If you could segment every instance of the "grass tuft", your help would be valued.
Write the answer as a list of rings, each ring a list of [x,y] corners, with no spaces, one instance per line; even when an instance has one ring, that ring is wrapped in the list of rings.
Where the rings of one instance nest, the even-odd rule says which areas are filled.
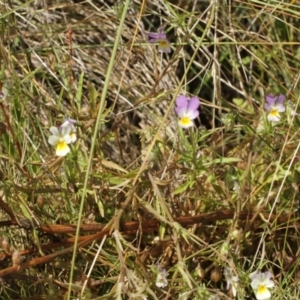
[[[140,1],[134,0],[118,1],[94,0],[86,2],[74,1],[11,1],[1,1],[0,34],[0,160],[1,299],[188,299],[255,299],[260,289],[255,287],[254,273],[269,277],[260,285],[268,287],[273,299],[299,299],[299,190],[300,168],[298,156],[299,148],[299,76],[300,12],[296,1],[216,1]],[[71,150],[64,157],[56,156],[56,148],[48,143],[53,126],[59,128],[69,118],[76,120],[76,141],[67,140],[72,132],[61,138]],[[177,113],[179,95],[200,99],[199,116],[192,120],[194,126],[181,129]],[[270,122],[270,115],[277,113],[267,108],[269,94],[285,96],[279,122]]]

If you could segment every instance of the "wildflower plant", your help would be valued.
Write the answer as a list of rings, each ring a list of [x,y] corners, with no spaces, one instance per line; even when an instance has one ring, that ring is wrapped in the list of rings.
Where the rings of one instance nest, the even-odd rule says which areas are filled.
[[[54,126],[50,127],[50,131],[52,134],[48,139],[48,143],[56,147],[56,155],[59,156],[63,156],[67,155],[70,151],[70,147],[68,145],[75,142],[77,140],[76,129],[76,120],[69,118],[67,118],[62,125],[58,128]]]
[[[70,152],[70,148],[68,145],[73,142],[72,141],[71,133],[71,128],[70,126],[66,126],[58,128],[54,126],[53,126],[49,129],[52,134],[48,139],[48,143],[53,146],[55,147],[57,156],[65,156]]]
[[[160,288],[164,288],[168,285],[168,281],[167,278],[168,274],[166,270],[167,269],[162,269],[159,265],[157,268],[157,274],[156,281],[155,285]]]
[[[224,276],[226,280],[227,285],[226,288],[228,291],[231,287],[232,294],[235,298],[237,293],[237,288],[239,279],[238,276],[235,276],[232,269],[228,267],[225,267],[224,272]]]
[[[189,100],[185,95],[181,95],[177,97],[176,102],[176,106],[175,110],[178,117],[179,117],[179,121],[178,123],[180,127],[184,128],[188,128],[193,126],[194,124],[193,120],[197,118],[199,116],[199,112],[198,109],[200,105],[200,100],[196,97],[191,97]]]
[[[158,51],[161,52],[170,53],[171,51],[170,44],[164,31],[162,27],[160,27],[157,33],[148,32],[147,34],[149,39],[149,42],[152,44],[158,44]]]
[[[268,120],[272,122],[279,122],[280,120],[280,113],[284,112],[285,111],[284,100],[285,102],[285,97],[282,93],[278,96],[274,96],[273,94],[270,94],[266,96],[265,110],[268,112],[267,117]]]
[[[260,1],[254,7],[252,1],[244,1],[242,5],[229,7],[216,2],[194,1],[158,1],[154,3],[125,0],[118,0],[114,9],[103,0],[79,2],[71,9],[53,0],[52,5],[60,10],[50,10],[46,4],[39,5],[37,19],[31,20],[37,6],[31,1],[12,1],[13,5],[6,5],[2,23],[3,55],[0,84],[5,82],[0,95],[1,182],[3,191],[0,197],[2,240],[1,293],[3,299],[18,299],[20,290],[24,299],[62,293],[61,282],[67,287],[63,292],[66,299],[96,299],[103,296],[118,299],[215,299],[243,298],[250,291],[249,299],[299,299],[298,268],[299,231],[300,221],[297,213],[299,172],[298,145],[300,137],[300,89],[298,71],[299,48],[287,38],[300,36],[295,25],[300,19],[295,1]],[[288,91],[290,101],[280,94],[268,95],[259,108],[255,99],[266,87],[271,91]],[[257,272],[245,278],[247,270],[262,263],[270,272]],[[80,145],[73,150],[72,145],[78,138],[77,118],[81,120]],[[203,106],[205,111],[200,129],[193,130]],[[74,119],[67,118],[60,122],[56,113],[71,112]],[[72,159],[49,159],[49,147],[52,154],[63,157],[72,152]],[[30,275],[24,280],[16,274],[19,267]],[[222,279],[216,269],[218,265],[232,267],[224,270]],[[49,133],[42,132],[48,120],[53,120]],[[177,98],[174,104],[164,100],[175,92]],[[176,36],[176,43],[170,44],[169,27]],[[16,32],[26,39],[24,44],[10,34]],[[50,276],[55,284],[45,285],[42,279]],[[168,24],[169,28],[155,27],[158,22]],[[95,3],[106,7],[95,12]],[[155,29],[148,33],[142,30],[150,26]],[[54,258],[62,264],[50,265]],[[77,26],[84,18],[85,26]],[[32,235],[33,227],[40,232]],[[157,242],[154,237],[158,232],[160,237]],[[177,95],[184,90],[190,94]],[[258,14],[260,18],[246,18]],[[175,121],[169,113],[172,108]],[[15,250],[22,254],[21,261]],[[27,227],[28,220],[35,222]],[[171,55],[156,55],[165,52]],[[276,283],[271,274],[276,274]]]
[[[274,287],[274,283],[272,279],[272,273],[268,271],[267,272],[255,271],[256,272],[250,274],[251,284],[251,286],[254,291],[257,300],[271,299],[271,293],[269,289],[273,288]]]

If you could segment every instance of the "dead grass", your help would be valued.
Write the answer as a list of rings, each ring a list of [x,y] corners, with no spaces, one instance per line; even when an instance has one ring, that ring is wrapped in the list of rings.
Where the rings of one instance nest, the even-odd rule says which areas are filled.
[[[271,290],[273,299],[299,299],[299,212],[299,164],[297,156],[299,145],[299,117],[290,115],[292,110],[297,110],[299,96],[299,9],[295,2],[265,1],[144,1],[128,1],[112,3],[100,0],[86,1],[1,1],[0,43],[2,92],[0,134],[1,218],[0,225],[4,247],[0,256],[1,298],[7,299],[233,299],[232,291],[226,289],[225,268],[229,267],[239,279],[237,299],[255,299],[248,274],[259,269],[272,271],[275,287]],[[48,141],[50,127],[60,125],[67,116],[77,120],[78,139],[66,157],[58,159]],[[178,94],[195,95],[201,100],[200,115],[192,129],[182,130],[178,125],[173,103]],[[286,111],[277,125],[273,126],[265,119],[264,98],[269,93],[286,95]],[[161,54],[147,40],[147,31],[155,32],[160,25],[164,25],[172,50],[171,54]],[[120,40],[116,39],[123,9],[130,2]],[[157,279],[163,268],[168,272],[166,287],[157,287]],[[21,257],[21,263],[11,259],[16,250]],[[113,46],[118,45],[114,60]]]

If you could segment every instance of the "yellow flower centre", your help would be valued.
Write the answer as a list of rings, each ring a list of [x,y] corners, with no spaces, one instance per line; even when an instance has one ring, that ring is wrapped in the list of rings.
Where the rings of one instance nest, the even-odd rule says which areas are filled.
[[[57,145],[57,150],[60,151],[64,150],[67,146],[66,142],[64,140],[60,140]]]
[[[191,123],[191,119],[187,117],[182,117],[180,121],[180,124],[185,125],[190,125]]]
[[[267,289],[265,285],[262,285],[258,287],[258,289],[257,293],[259,294],[263,294],[267,292]]]
[[[280,115],[278,111],[278,109],[272,109],[269,113],[270,116],[279,117],[280,117]]]
[[[169,47],[169,44],[164,40],[160,40],[159,43],[159,48],[163,48],[164,49]]]

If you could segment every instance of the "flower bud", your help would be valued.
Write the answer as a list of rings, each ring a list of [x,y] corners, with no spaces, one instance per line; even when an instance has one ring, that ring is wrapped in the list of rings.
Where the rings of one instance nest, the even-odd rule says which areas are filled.
[[[203,280],[205,276],[205,271],[200,265],[200,263],[196,268],[197,275],[200,280]]]
[[[221,246],[220,251],[220,253],[224,256],[228,255],[230,248],[230,244],[226,241],[225,240]]]
[[[218,267],[216,267],[212,269],[210,276],[211,281],[215,282],[216,283],[220,281],[222,277],[222,272],[220,268]]]

